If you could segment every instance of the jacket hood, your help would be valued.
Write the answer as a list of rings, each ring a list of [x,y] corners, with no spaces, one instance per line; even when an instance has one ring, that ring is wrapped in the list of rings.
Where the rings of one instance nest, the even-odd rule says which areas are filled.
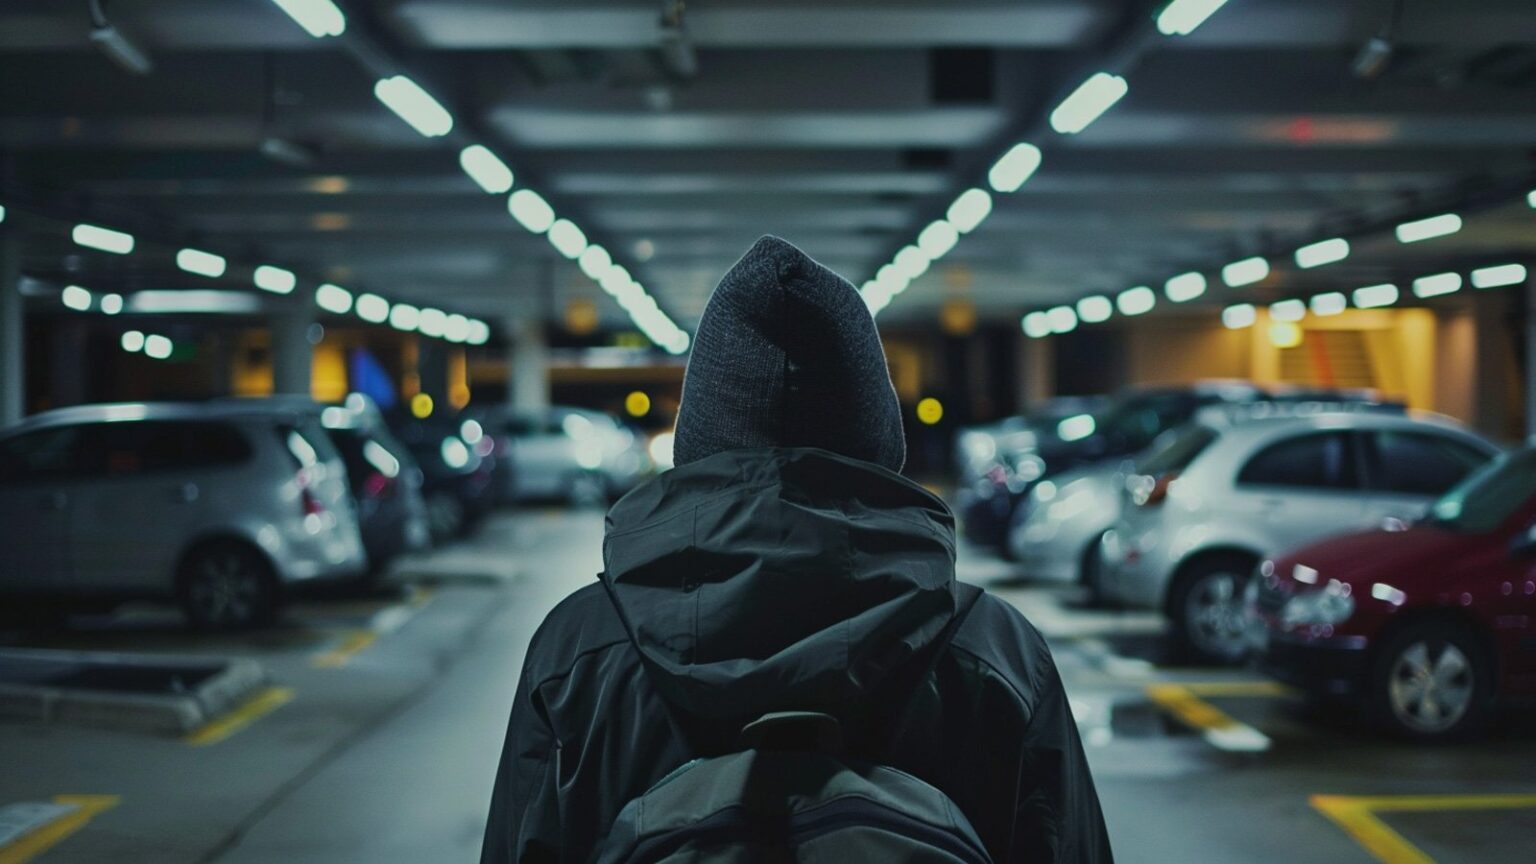
[[[692,344],[675,432],[675,459],[680,466],[726,450],[766,447],[818,447],[900,471],[905,457],[905,441],[900,408],[875,323],[859,292],[847,281],[781,238],[766,236],[758,240],[722,278],[705,308]]]
[[[896,672],[924,653],[955,613],[953,517],[941,500],[918,485],[876,465],[815,448],[764,448],[721,452],[663,474],[622,498],[608,513],[603,581],[659,693],[675,709],[688,718],[744,723],[772,710],[810,710],[848,719]]]

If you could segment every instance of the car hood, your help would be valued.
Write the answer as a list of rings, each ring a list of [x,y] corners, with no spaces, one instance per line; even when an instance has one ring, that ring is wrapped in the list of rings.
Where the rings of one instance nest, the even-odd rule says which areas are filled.
[[[720,452],[664,473],[622,498],[608,514],[603,581],[656,688],[668,703],[687,716],[715,721],[750,719],[787,705],[846,718],[889,677],[921,655],[955,613],[953,518],[943,501],[918,485],[877,465],[813,448],[761,448]]]
[[[1291,579],[1296,565],[1313,568],[1324,579],[1335,579],[1347,583],[1387,579],[1398,581],[1404,576],[1419,572],[1435,572],[1479,545],[1482,538],[1476,535],[1461,534],[1427,523],[1419,523],[1402,530],[1374,529],[1342,535],[1307,546],[1276,559],[1276,575],[1283,579]]]

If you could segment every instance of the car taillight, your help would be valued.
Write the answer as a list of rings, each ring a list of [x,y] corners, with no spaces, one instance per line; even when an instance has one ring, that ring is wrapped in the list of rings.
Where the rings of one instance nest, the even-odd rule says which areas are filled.
[[[375,472],[370,474],[364,482],[363,489],[365,497],[372,499],[379,499],[387,497],[394,492],[395,480],[381,473]]]
[[[301,503],[302,511],[305,516],[318,516],[324,513],[326,508],[314,494],[308,489],[303,489],[301,492]]]
[[[1156,477],[1142,476],[1135,478],[1131,492],[1132,502],[1138,506],[1155,506],[1161,503],[1166,499],[1170,486],[1179,476],[1177,472],[1167,472]]]

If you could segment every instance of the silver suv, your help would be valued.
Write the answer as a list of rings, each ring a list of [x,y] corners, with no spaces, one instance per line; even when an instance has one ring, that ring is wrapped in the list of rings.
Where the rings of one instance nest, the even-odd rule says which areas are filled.
[[[177,598],[193,625],[210,628],[253,626],[273,619],[287,587],[314,580],[358,576],[367,564],[341,458],[313,414],[269,405],[162,404],[83,405],[37,415],[0,433],[0,543],[7,552],[0,566],[0,594],[51,601],[69,599],[111,602],[131,598]]]
[[[1326,537],[1397,520],[1405,523],[1418,518],[1435,498],[1498,454],[1498,447],[1444,418],[1428,415],[1337,410],[1292,410],[1271,406],[1252,409],[1206,413],[1148,453],[1123,484],[1121,516],[1100,543],[1099,587],[1111,602],[1165,611],[1179,645],[1201,660],[1234,663],[1246,654],[1241,599],[1248,577],[1262,559]]]

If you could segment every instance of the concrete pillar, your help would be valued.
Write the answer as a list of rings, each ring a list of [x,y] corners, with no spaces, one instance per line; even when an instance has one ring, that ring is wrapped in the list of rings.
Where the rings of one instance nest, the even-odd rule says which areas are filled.
[[[439,339],[424,337],[419,342],[417,357],[417,368],[420,390],[432,398],[434,404],[445,408],[449,405],[448,386],[447,345]]]
[[[1056,371],[1055,366],[1055,337],[1039,338],[1029,338],[1019,334],[1019,341],[1019,408],[1021,412],[1029,412],[1038,407],[1042,402],[1055,396]]]
[[[20,289],[20,239],[15,229],[7,230],[0,224],[0,426],[8,425],[21,419],[25,411],[24,328],[24,304]]]
[[[506,330],[510,338],[511,348],[508,401],[516,411],[539,412],[548,408],[551,401],[548,345],[543,324],[539,321],[527,318],[513,318],[506,321]]]
[[[306,308],[280,309],[272,315],[270,323],[274,394],[311,395],[313,346],[309,340],[309,330],[314,321],[313,314]]]

